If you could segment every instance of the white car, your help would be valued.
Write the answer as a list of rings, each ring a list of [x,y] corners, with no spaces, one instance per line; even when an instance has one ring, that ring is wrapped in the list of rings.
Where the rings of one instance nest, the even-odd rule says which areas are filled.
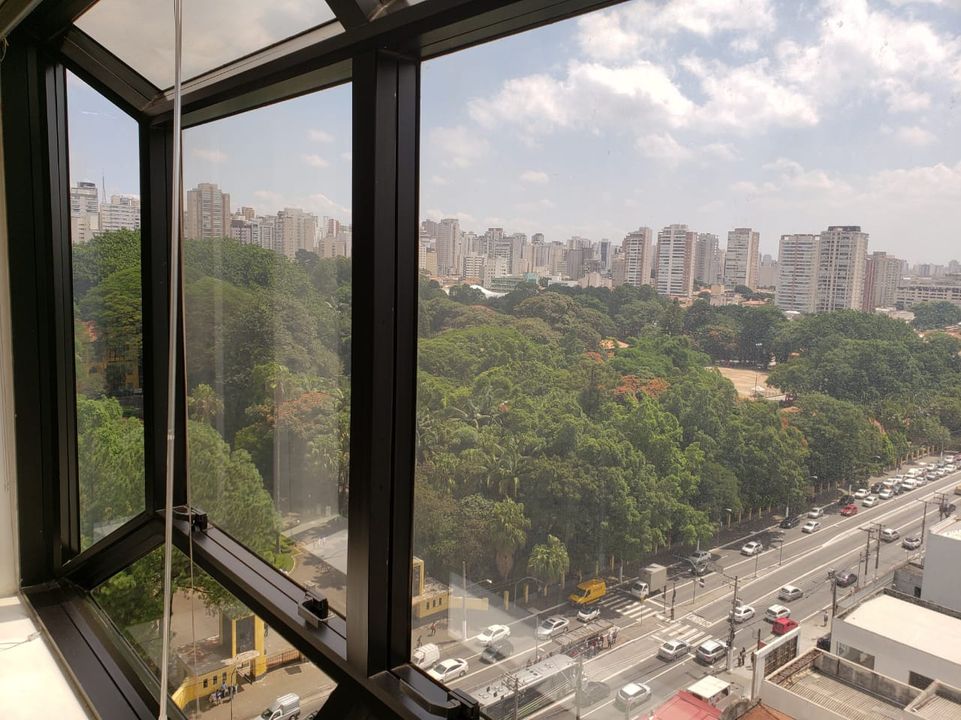
[[[863,499],[861,503],[863,507],[872,507],[876,505],[878,501],[878,497],[874,495],[870,495]]]
[[[649,594],[649,588],[648,583],[638,580],[632,583],[628,591],[631,596],[643,601]]]
[[[808,518],[816,519],[824,516],[824,512],[823,508],[815,507],[810,510],[807,514]]]
[[[496,624],[488,627],[475,638],[481,645],[486,646],[507,638],[511,636],[511,631],[508,626],[500,624]]]
[[[598,618],[600,614],[600,607],[594,606],[588,606],[579,610],[577,614],[577,620],[581,622],[589,622]]]
[[[802,528],[802,533],[813,533],[820,529],[821,524],[816,521],[813,520],[806,522]]]
[[[567,630],[570,622],[569,619],[557,616],[552,616],[542,621],[538,626],[536,632],[537,639],[549,639]]]
[[[763,545],[759,542],[755,541],[751,541],[742,546],[740,551],[742,555],[751,556],[759,554],[764,551]]]
[[[778,595],[779,599],[786,601],[790,601],[798,599],[803,596],[803,591],[796,586],[790,585],[786,585],[779,588]]]
[[[865,488],[860,488],[854,492],[854,497],[857,499],[863,499],[870,494],[869,490]]]
[[[745,622],[753,618],[756,614],[753,606],[747,605],[740,605],[734,609],[732,613],[732,618],[735,623]]]
[[[944,470],[945,469],[947,473],[952,473],[956,471],[957,470],[957,466],[952,463],[945,466]]]
[[[658,657],[665,660],[672,661],[689,652],[690,646],[683,640],[672,639],[663,643],[658,650]]]
[[[651,697],[651,690],[649,686],[641,683],[629,683],[620,689],[615,697],[615,706],[629,710],[636,706],[641,704]]]
[[[463,677],[468,672],[468,662],[461,658],[454,658],[437,662],[428,672],[429,676],[441,682],[447,682],[456,678]]]
[[[900,537],[899,531],[893,528],[884,528],[881,532],[880,536],[883,541],[888,542],[892,542],[896,540]]]
[[[878,495],[879,500],[885,500],[889,499],[893,497],[893,492],[888,488],[883,488]]]
[[[775,604],[766,609],[765,615],[765,620],[772,622],[777,619],[782,618],[790,617],[791,612],[789,608],[779,604]]]

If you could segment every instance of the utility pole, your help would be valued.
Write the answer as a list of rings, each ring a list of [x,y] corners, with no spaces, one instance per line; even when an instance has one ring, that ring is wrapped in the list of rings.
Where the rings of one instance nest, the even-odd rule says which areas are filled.
[[[831,570],[827,573],[832,584],[832,609],[831,613],[832,623],[837,611],[837,580],[835,570]]]
[[[462,561],[462,576],[464,588],[463,593],[463,611],[462,618],[463,622],[462,633],[462,639],[465,644],[468,640],[467,591],[468,583],[466,573],[466,561]]]
[[[673,583],[672,595],[671,599],[670,618],[672,622],[675,618],[675,612],[676,590],[677,583],[676,580]]]
[[[507,674],[504,679],[506,684],[509,686],[513,693],[514,698],[513,709],[513,716],[512,720],[518,720],[519,716],[519,678],[514,674]]]
[[[921,539],[922,543],[924,542],[925,534],[926,521],[927,509],[927,505],[929,501],[925,500],[918,500],[923,503],[922,525],[921,528]]]
[[[875,580],[877,577],[879,566],[881,543],[882,542],[881,538],[882,524],[877,522],[877,534],[875,560]]]
[[[582,690],[583,666],[583,657],[580,653],[577,658],[577,661],[575,669],[576,676],[575,697],[575,720],[580,720],[581,716]]]
[[[729,618],[729,633],[727,655],[727,671],[731,672],[733,664],[733,658],[735,635],[735,630],[734,613],[738,605],[738,576],[734,577],[734,590],[732,600],[732,609]]]
[[[868,564],[870,556],[870,545],[873,532],[873,528],[869,526],[866,528],[859,528],[867,533],[866,548],[864,556],[864,575],[866,579],[869,569]]]

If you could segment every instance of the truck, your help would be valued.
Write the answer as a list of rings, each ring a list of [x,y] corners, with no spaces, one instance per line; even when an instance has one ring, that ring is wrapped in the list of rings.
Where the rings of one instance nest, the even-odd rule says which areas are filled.
[[[594,579],[578,583],[576,590],[569,597],[569,601],[575,606],[584,606],[595,602],[601,599],[606,593],[606,584],[604,580],[600,579]]]
[[[647,585],[647,594],[652,596],[663,592],[667,585],[667,568],[659,564],[650,564],[641,570],[638,580]]]
[[[293,693],[288,693],[279,697],[264,710],[258,718],[264,720],[298,720],[300,713],[300,699],[298,695]]]

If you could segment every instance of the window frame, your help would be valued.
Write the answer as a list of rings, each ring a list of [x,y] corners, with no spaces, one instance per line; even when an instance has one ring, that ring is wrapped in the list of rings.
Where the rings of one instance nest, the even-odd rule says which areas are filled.
[[[90,651],[101,661],[75,677],[101,715],[121,698],[130,708],[136,697],[153,713],[157,690],[129,671],[129,687],[102,693],[112,671],[136,660],[113,640],[88,591],[162,544],[166,433],[169,218],[173,187],[170,167],[172,99],[70,23],[95,0],[43,1],[14,33],[2,73],[8,207],[24,209],[7,217],[11,237],[34,238],[34,244],[10,242],[11,292],[19,300],[12,312],[22,584],[68,663]],[[347,621],[335,618],[319,629],[309,628],[297,610],[303,588],[217,528],[195,533],[181,521],[175,522],[175,543],[184,548],[192,535],[196,562],[338,683],[320,717],[341,717],[359,705],[384,718],[477,717],[478,707],[465,694],[446,690],[409,665],[410,651],[418,272],[420,73],[421,61],[616,4],[624,0],[426,0],[367,21],[381,7],[376,0],[330,0],[345,32],[284,55],[285,42],[192,81],[184,93],[184,128],[347,82],[352,82],[352,205],[354,251],[367,260],[352,277],[351,468],[347,586],[351,601]],[[83,552],[79,552],[76,460],[65,74],[67,68],[134,118],[139,127],[144,378],[145,510]],[[176,406],[175,505],[186,500],[186,403],[182,284],[179,294]],[[84,621],[58,625],[55,618],[71,613]]]

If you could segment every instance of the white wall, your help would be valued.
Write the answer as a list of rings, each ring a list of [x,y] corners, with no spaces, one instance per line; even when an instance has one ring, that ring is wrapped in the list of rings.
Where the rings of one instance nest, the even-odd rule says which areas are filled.
[[[926,537],[925,566],[923,577],[921,598],[952,610],[961,612],[961,549],[961,539],[953,535],[941,535],[931,531]]]
[[[3,167],[3,148],[0,142],[0,597],[13,594],[19,586],[19,576],[17,562],[17,547],[16,482],[14,457],[12,350],[7,240],[5,193]],[[2,108],[0,108],[0,133],[2,133]]]

